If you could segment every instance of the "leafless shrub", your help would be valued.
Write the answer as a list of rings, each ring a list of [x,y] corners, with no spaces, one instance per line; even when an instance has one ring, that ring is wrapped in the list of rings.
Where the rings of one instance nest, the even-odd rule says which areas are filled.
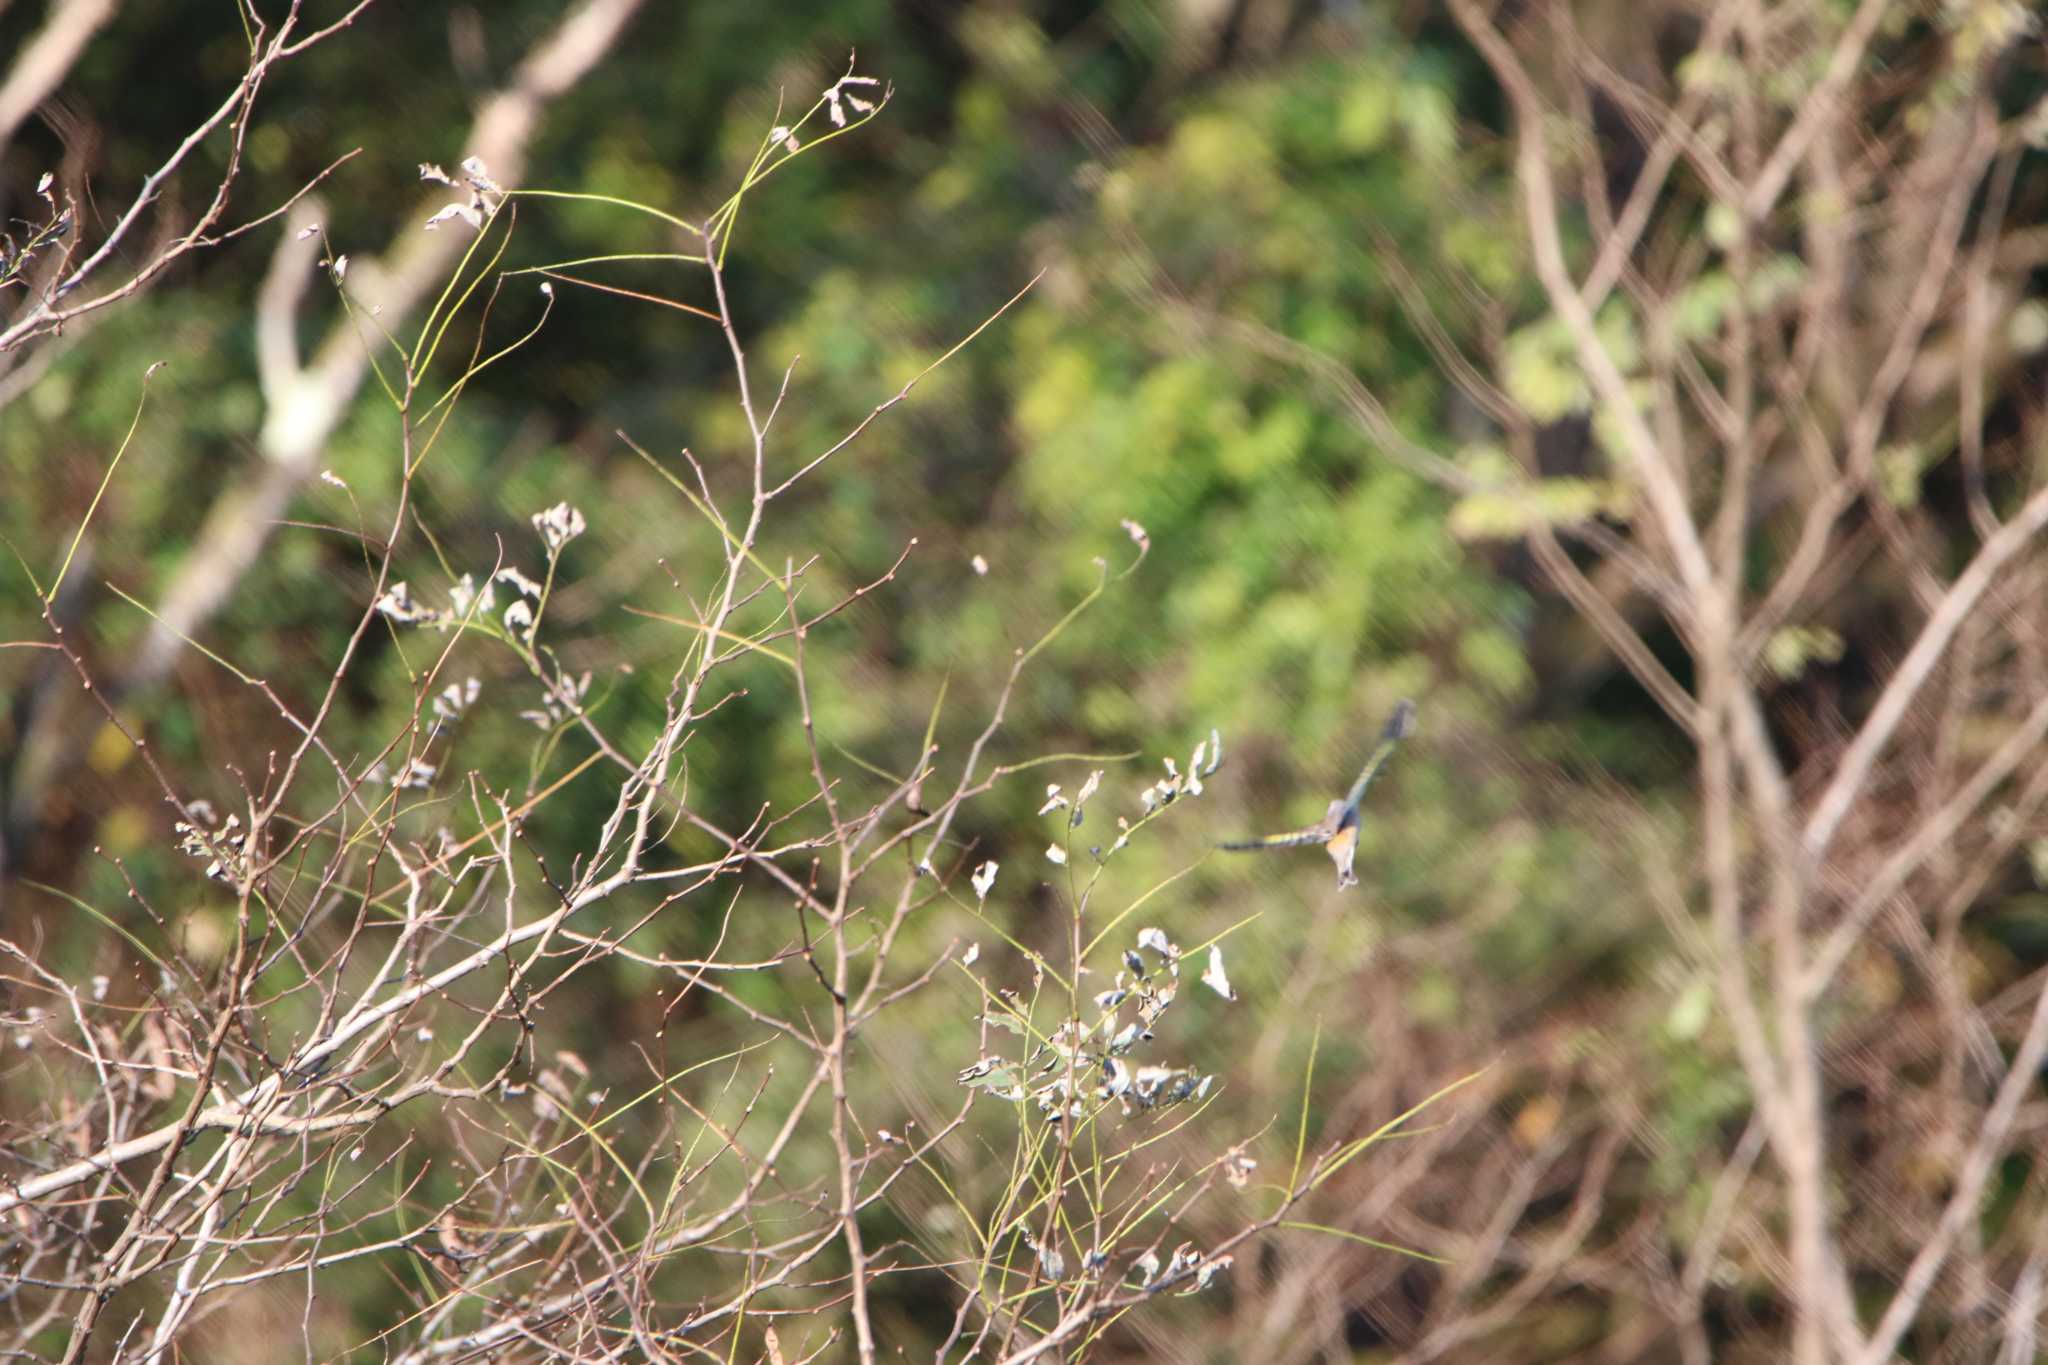
[[[1156,891],[1117,883],[1123,850],[1201,795],[1223,758],[1215,733],[1139,793],[1081,754],[997,762],[1004,715],[1024,670],[1120,573],[1112,574],[1008,661],[991,710],[951,768],[928,738],[913,767],[865,794],[818,733],[806,643],[857,600],[887,590],[916,542],[874,581],[820,602],[807,560],[769,561],[763,533],[786,496],[910,394],[918,374],[833,444],[793,463],[772,439],[796,366],[761,389],[734,321],[724,260],[743,198],[786,163],[876,115],[888,92],[850,68],[802,118],[768,132],[738,191],[703,224],[608,200],[666,223],[706,301],[680,306],[717,329],[729,351],[746,446],[732,461],[642,454],[719,550],[705,582],[673,581],[670,617],[683,632],[651,726],[616,725],[597,681],[554,638],[572,545],[619,509],[549,505],[494,560],[397,575],[433,537],[415,502],[416,480],[473,376],[543,334],[567,265],[508,266],[517,215],[579,194],[525,188],[484,160],[421,173],[456,197],[424,226],[462,239],[452,275],[413,326],[367,302],[346,256],[305,234],[395,414],[395,495],[376,507],[331,473],[321,489],[364,549],[363,589],[347,645],[307,703],[209,656],[259,695],[296,738],[287,748],[244,755],[238,786],[166,768],[102,690],[75,638],[55,626],[38,642],[149,762],[189,867],[194,903],[166,906],[134,884],[122,921],[76,898],[73,908],[117,928],[134,974],[75,981],[42,944],[5,942],[7,1145],[0,1197],[10,1284],[0,1295],[16,1342],[73,1360],[234,1354],[208,1319],[264,1323],[263,1353],[426,1360],[738,1357],[875,1359],[887,1343],[875,1296],[913,1275],[957,1309],[942,1357],[1079,1359],[1122,1317],[1168,1296],[1222,1291],[1239,1251],[1403,1126],[1427,1098],[1324,1137],[1311,1133],[1307,1097],[1287,1132],[1213,1122],[1214,1079],[1180,1059],[1184,991],[1235,1002],[1221,942],[1184,948],[1138,914]],[[805,799],[738,818],[693,802],[686,780],[691,745],[759,667],[788,679],[810,776]],[[1073,792],[1048,787],[1045,867],[1059,926],[1048,942],[1011,937],[990,905],[1030,878],[980,858],[956,832],[960,813],[1007,777],[1052,765],[1083,770]],[[952,1112],[879,1125],[892,1063],[866,1045],[886,1011],[948,989],[971,1023],[930,1041],[918,1065],[959,1076]],[[639,972],[659,1001],[660,1028],[597,1060],[563,1047],[549,1023],[584,973]],[[403,659],[405,706],[374,752],[342,752],[333,741],[337,700],[375,632]],[[533,727],[531,771],[512,783],[467,762],[467,727],[491,711]],[[934,956],[905,953],[905,929],[940,915],[983,928]],[[367,1342],[327,1306],[368,1286],[393,1307]],[[674,957],[643,930],[687,913],[710,932],[701,956]],[[563,798],[596,790],[604,815],[579,827]],[[75,567],[69,555],[36,588],[48,608]]]

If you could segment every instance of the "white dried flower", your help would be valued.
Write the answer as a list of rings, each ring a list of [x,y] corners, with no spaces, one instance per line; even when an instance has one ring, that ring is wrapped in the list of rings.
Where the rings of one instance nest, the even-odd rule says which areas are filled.
[[[471,574],[465,572],[448,590],[454,616],[466,618],[472,614],[472,607],[477,614],[486,614],[494,609],[494,594],[490,580],[486,580],[480,594]]]
[[[1072,826],[1078,827],[1082,821],[1084,804],[1093,796],[1100,786],[1103,775],[1102,770],[1093,770],[1073,798]]]
[[[978,900],[985,900],[988,893],[994,883],[999,866],[997,862],[990,860],[981,864],[972,875],[971,882]]]
[[[464,159],[461,164],[467,182],[477,190],[492,193],[502,193],[501,187],[489,177],[485,164],[480,158],[473,155]]]
[[[495,575],[496,579],[507,583],[523,594],[538,600],[542,594],[542,587],[515,566],[508,565],[499,569]]]
[[[436,613],[411,599],[407,583],[402,581],[392,585],[375,603],[375,609],[395,621],[402,623],[416,623],[436,619]]]
[[[1219,945],[1210,945],[1208,964],[1201,979],[1203,984],[1208,986],[1227,1001],[1235,1001],[1237,997],[1228,980],[1221,951]]]
[[[439,771],[437,766],[417,758],[410,761],[405,768],[395,777],[390,779],[390,785],[396,789],[425,789]]]
[[[587,529],[586,521],[581,511],[564,501],[540,513],[534,514],[531,519],[552,555]]]
[[[828,114],[835,127],[846,127],[848,120],[841,101],[860,113],[870,113],[876,107],[874,103],[855,94],[846,87],[879,86],[881,82],[874,78],[857,76],[853,74],[850,66],[848,73],[822,94],[828,105]]]
[[[459,717],[468,706],[476,701],[480,693],[480,682],[474,677],[469,677],[464,684],[450,684],[433,700],[432,711],[437,722],[451,722]]]
[[[1046,852],[1047,859],[1057,865],[1064,866],[1067,862],[1067,854],[1064,848],[1057,844],[1048,845]]]
[[[429,217],[422,226],[424,231],[437,231],[445,223],[452,219],[460,219],[474,229],[481,229],[484,221],[482,211],[476,201],[450,203]]]

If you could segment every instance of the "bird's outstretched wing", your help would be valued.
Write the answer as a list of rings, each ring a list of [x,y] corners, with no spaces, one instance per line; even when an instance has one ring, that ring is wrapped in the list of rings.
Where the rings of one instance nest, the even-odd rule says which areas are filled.
[[[1367,789],[1401,740],[1411,734],[1414,727],[1415,707],[1412,701],[1404,699],[1398,703],[1383,729],[1380,739],[1343,802],[1346,812],[1355,814]]]
[[[1253,851],[1291,848],[1325,844],[1340,828],[1344,813],[1341,803],[1332,802],[1323,819],[1314,825],[1297,831],[1257,837],[1252,839],[1222,843],[1218,847],[1231,851]]]

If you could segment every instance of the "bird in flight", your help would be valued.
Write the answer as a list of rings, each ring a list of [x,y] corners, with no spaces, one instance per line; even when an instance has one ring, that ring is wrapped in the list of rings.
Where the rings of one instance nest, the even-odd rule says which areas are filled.
[[[1254,851],[1323,845],[1336,866],[1340,890],[1358,883],[1353,870],[1360,824],[1360,807],[1364,794],[1399,742],[1413,732],[1415,712],[1413,701],[1400,700],[1383,729],[1380,739],[1346,797],[1331,802],[1322,821],[1298,831],[1221,844],[1223,850]]]

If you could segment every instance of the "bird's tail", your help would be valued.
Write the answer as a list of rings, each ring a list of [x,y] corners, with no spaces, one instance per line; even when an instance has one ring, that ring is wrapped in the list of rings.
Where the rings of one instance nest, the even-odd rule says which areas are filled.
[[[1216,847],[1228,851],[1255,851],[1305,846],[1322,842],[1328,836],[1320,829],[1308,830],[1219,843]]]

